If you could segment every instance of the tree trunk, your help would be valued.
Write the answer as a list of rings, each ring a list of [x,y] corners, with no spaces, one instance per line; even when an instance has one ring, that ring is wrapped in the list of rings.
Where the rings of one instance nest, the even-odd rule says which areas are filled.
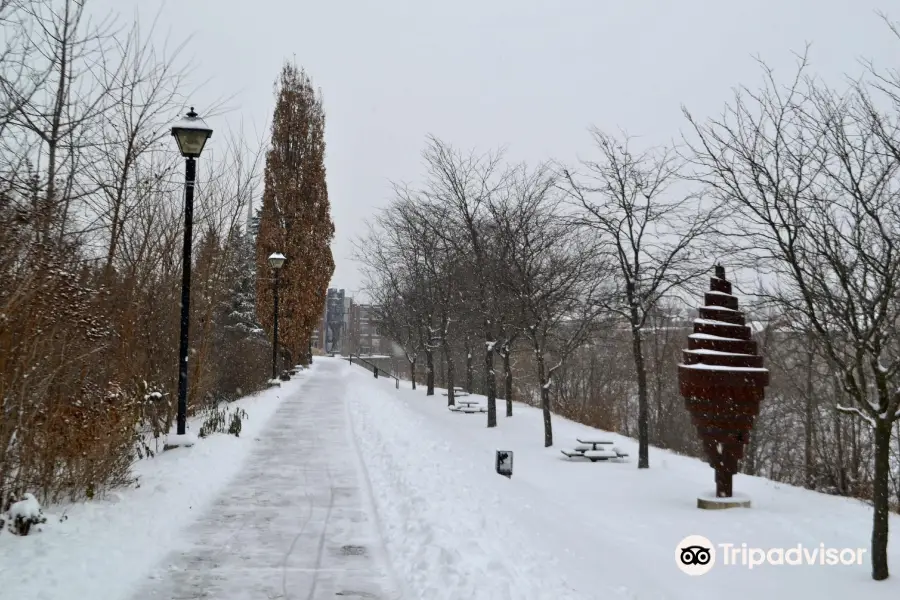
[[[588,390],[584,397],[582,407],[582,417],[586,419],[591,406],[596,406],[596,371],[597,363],[595,351],[590,351],[589,358]]]
[[[485,339],[486,343],[485,352],[485,372],[487,404],[487,428],[496,427],[497,423],[496,404],[496,375],[494,369],[494,343],[493,336],[490,330],[486,328]]]
[[[70,5],[67,1],[65,8],[65,15],[61,35],[59,39],[60,51],[58,62],[58,69],[59,79],[55,96],[50,129],[45,139],[48,147],[47,154],[47,180],[44,210],[40,212],[40,217],[44,219],[40,229],[41,241],[46,241],[49,236],[52,208],[56,200],[57,165],[57,153],[60,142],[60,133],[62,125],[62,115],[65,109],[70,90],[66,87],[72,74],[69,49],[74,40],[69,37],[71,24]]]
[[[442,350],[440,354],[440,382],[442,387],[446,389],[447,388],[446,367],[445,369],[447,352]]]
[[[897,447],[898,455],[900,455],[900,421],[896,424],[898,425],[895,437],[896,437],[897,441]],[[896,487],[898,513],[900,513],[900,485]]]
[[[454,406],[455,402],[454,387],[455,383],[454,379],[455,373],[455,367],[453,358],[448,344],[444,343],[444,354],[447,360],[447,386],[446,384],[448,402],[448,406]]]
[[[535,353],[537,368],[538,381],[540,388],[541,407],[543,415],[544,431],[544,441],[545,447],[549,447],[553,445],[552,421],[551,419],[549,387],[546,380],[546,372],[543,353],[539,348],[537,342],[535,342]]]
[[[503,361],[505,385],[506,413],[507,417],[513,417],[513,378],[511,370],[510,357],[510,353],[508,348],[504,348]]]
[[[647,379],[646,367],[643,352],[641,332],[636,326],[632,326],[632,343],[633,357],[637,375],[639,408],[638,421],[638,430],[639,448],[638,465],[639,469],[649,468],[649,421]],[[637,323],[637,318],[634,314],[632,323]]]
[[[426,382],[427,390],[426,395],[430,396],[434,394],[435,374],[434,371],[434,359],[432,351],[426,351]]]
[[[875,462],[873,488],[873,505],[874,511],[871,552],[872,556],[872,578],[877,581],[886,580],[889,576],[888,559],[889,510],[889,495],[891,422],[884,419],[877,419],[875,427]]]
[[[804,465],[805,484],[808,489],[815,489],[814,459],[813,450],[814,405],[813,398],[813,377],[814,355],[812,348],[812,340],[809,340],[810,346],[809,346],[806,377],[805,400]]]
[[[409,361],[410,367],[410,372],[412,388],[414,391],[416,388],[416,359]]]
[[[659,447],[667,447],[662,437],[663,419],[663,379],[664,375],[661,366],[663,360],[661,356],[662,352],[659,330],[656,330],[652,338],[652,364],[654,384],[653,394],[654,406],[655,409],[653,414],[652,424],[648,422],[648,429],[652,432],[652,436],[655,444]],[[650,392],[648,385],[648,397]]]
[[[654,395],[655,403],[654,432],[654,439],[656,444],[660,447],[666,448],[669,447],[667,440],[663,440],[663,428],[665,422],[664,418],[663,397],[663,386],[661,374],[660,362],[658,359],[655,363],[655,371],[654,375],[655,383]]]
[[[854,495],[858,494],[861,479],[862,469],[862,465],[864,461],[861,434],[860,428],[864,425],[860,419],[852,418],[850,427],[851,431],[851,481],[849,487],[850,493]]]
[[[844,448],[845,442],[843,438],[843,429],[839,412],[834,411],[833,416],[833,423],[835,440],[836,442],[838,470],[837,477],[837,486],[841,495],[847,495],[847,479],[845,465],[845,455]]]
[[[465,344],[466,358],[466,392],[471,394],[473,391],[473,383],[474,369],[473,364],[472,349],[467,335]]]

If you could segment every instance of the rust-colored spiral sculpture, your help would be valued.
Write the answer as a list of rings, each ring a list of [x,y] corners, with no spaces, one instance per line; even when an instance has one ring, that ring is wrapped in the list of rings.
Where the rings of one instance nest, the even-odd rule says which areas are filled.
[[[687,349],[683,351],[683,363],[678,366],[680,390],[703,444],[709,463],[715,470],[716,497],[729,499],[733,496],[732,479],[738,468],[738,462],[742,457],[769,380],[769,372],[763,365],[763,357],[757,353],[757,343],[751,339],[751,330],[738,306],[738,300],[732,293],[732,284],[726,280],[724,268],[717,265],[702,307],[694,324],[694,333],[689,336]]]

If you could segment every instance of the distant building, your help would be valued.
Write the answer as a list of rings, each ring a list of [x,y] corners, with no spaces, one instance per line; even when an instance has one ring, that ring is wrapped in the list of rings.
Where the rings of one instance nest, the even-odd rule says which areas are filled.
[[[314,330],[312,338],[313,347],[327,353],[348,355],[348,339],[350,332],[350,314],[353,301],[346,293],[344,289],[328,288],[326,295],[325,306],[318,326]]]
[[[389,345],[379,332],[375,321],[376,317],[376,306],[369,304],[362,304],[352,303],[350,307],[349,338],[349,351],[356,355],[379,354],[390,352]]]
[[[312,341],[313,347],[325,353],[332,353],[344,355],[396,354],[395,344],[380,334],[376,324],[376,305],[357,303],[343,289],[329,288],[326,295],[325,308],[318,326],[313,332]]]
[[[332,288],[327,291],[325,313],[323,317],[324,341],[323,346],[326,352],[342,354],[347,331],[346,325],[348,320],[347,310],[348,304],[352,303],[352,299],[347,297],[344,289],[336,289]]]

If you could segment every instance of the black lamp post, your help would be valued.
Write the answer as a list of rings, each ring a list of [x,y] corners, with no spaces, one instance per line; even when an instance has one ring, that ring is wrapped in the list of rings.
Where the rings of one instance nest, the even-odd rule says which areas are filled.
[[[192,243],[193,200],[196,177],[196,160],[200,155],[212,131],[191,107],[190,112],[172,127],[171,132],[175,138],[181,153],[185,158],[185,226],[183,248],[183,265],[180,336],[178,394],[177,435],[184,435],[186,431],[189,326],[190,290]]]
[[[279,253],[273,253],[268,258],[268,263],[274,272],[274,287],[273,338],[272,373],[272,380],[277,379],[278,330],[279,302],[278,292],[279,290],[279,276],[281,268],[286,260],[285,256]]]

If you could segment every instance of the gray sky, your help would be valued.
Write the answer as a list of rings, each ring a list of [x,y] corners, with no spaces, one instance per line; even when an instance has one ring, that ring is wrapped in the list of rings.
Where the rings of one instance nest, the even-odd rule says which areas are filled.
[[[465,148],[491,149],[505,144],[510,159],[534,162],[550,158],[568,161],[590,156],[589,124],[606,129],[623,128],[655,145],[676,138],[685,125],[680,107],[683,102],[697,116],[717,114],[737,84],[757,84],[761,74],[752,56],[758,54],[787,77],[795,61],[792,53],[812,42],[812,69],[830,79],[862,72],[857,59],[864,56],[894,67],[900,46],[874,12],[881,9],[900,21],[900,7],[888,0],[618,0],[459,0],[438,2],[427,0],[189,0],[95,0],[94,6],[150,17],[161,10],[159,37],[180,41],[193,35],[187,51],[197,64],[196,79],[209,80],[192,101],[200,113],[212,100],[234,94],[229,114],[208,121],[213,128],[266,127],[274,103],[273,86],[285,58],[295,57],[322,90],[325,98],[328,183],[336,234],[333,250],[337,266],[331,286],[356,290],[362,281],[351,258],[351,240],[364,231],[364,220],[390,199],[390,180],[415,181],[422,173],[420,154],[428,133]]]

